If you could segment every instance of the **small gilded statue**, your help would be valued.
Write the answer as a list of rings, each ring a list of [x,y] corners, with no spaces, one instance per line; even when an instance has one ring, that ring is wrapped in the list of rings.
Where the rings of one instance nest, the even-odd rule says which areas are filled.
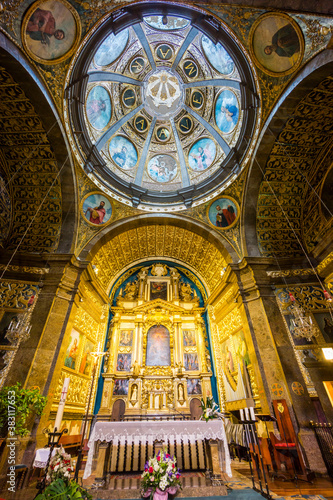
[[[138,362],[137,361],[136,359],[135,361],[131,368],[132,368],[132,374],[135,378],[136,377],[140,376],[141,368]]]
[[[137,292],[137,286],[136,282],[133,281],[126,284],[124,291],[124,298],[128,300],[133,300],[136,298]]]
[[[191,301],[192,299],[192,289],[189,283],[182,282],[180,285],[180,294],[181,300],[186,301]]]

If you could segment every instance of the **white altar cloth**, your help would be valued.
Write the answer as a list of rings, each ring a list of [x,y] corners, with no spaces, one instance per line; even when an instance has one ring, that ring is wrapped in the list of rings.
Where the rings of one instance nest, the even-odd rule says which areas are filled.
[[[83,479],[90,477],[95,445],[96,441],[107,442],[111,442],[115,445],[120,442],[124,444],[126,439],[128,445],[132,443],[137,444],[141,441],[152,442],[155,440],[162,440],[167,441],[169,436],[179,442],[182,440],[188,440],[193,443],[198,440],[211,439],[215,439],[220,441],[222,445],[220,449],[222,456],[223,470],[228,476],[232,477],[231,468],[231,461],[223,421],[218,419],[215,419],[207,421],[190,420],[160,421],[142,421],[108,422],[97,422],[92,431],[88,444],[89,450]]]

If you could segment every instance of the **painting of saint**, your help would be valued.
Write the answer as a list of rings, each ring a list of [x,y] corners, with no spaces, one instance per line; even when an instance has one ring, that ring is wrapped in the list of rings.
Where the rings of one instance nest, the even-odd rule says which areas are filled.
[[[133,334],[133,330],[121,330],[120,332],[120,336],[119,345],[122,346],[132,346]]]
[[[162,155],[157,155],[150,159],[147,169],[150,177],[155,181],[160,183],[164,183],[172,181],[176,177],[177,173],[177,164],[174,158],[169,155],[161,154]]]
[[[30,9],[25,20],[23,25],[24,37],[24,42],[29,52],[38,59],[46,61],[54,61],[59,59],[72,49],[71,52],[75,49],[74,45],[78,37],[78,22],[74,16],[74,11],[69,4],[55,0],[50,0],[42,3],[38,2],[38,7]]]
[[[327,343],[333,343],[333,320],[330,314],[328,313],[314,313],[314,315],[315,319],[324,338]]]
[[[128,395],[129,380],[119,379],[115,379],[114,384],[113,391],[113,395],[115,396],[124,395]]]
[[[136,149],[132,143],[126,138],[122,136],[115,136],[110,142],[109,147],[109,151],[112,159],[116,164],[116,165],[125,170],[131,169],[137,164],[138,156]]]
[[[202,138],[196,142],[191,148],[188,157],[189,166],[195,171],[202,171],[207,169],[213,162],[215,158],[216,154],[216,145],[214,141],[208,138]]]
[[[232,352],[231,344],[229,338],[221,344],[222,364],[224,373],[229,383],[233,390],[235,390],[237,386],[235,375],[236,369]]]
[[[80,342],[82,335],[78,332],[76,330],[72,329],[70,336],[68,347],[67,347],[64,365],[68,368],[75,370],[75,367],[78,354],[79,350]]]
[[[192,371],[199,370],[199,367],[198,358],[197,354],[189,353],[184,353],[184,362],[185,370],[188,371]]]
[[[215,44],[206,36],[202,34],[201,42],[203,51],[206,57],[215,70],[224,75],[229,75],[233,72],[234,66],[233,60],[223,46],[219,43]]]
[[[167,282],[156,281],[151,281],[150,284],[150,300],[160,299],[165,300],[167,300]]]
[[[244,360],[245,365],[247,366],[250,362],[250,360],[246,343],[244,333],[243,331],[238,331],[233,337],[233,341],[236,354],[237,362],[242,366]]]
[[[275,74],[288,73],[296,69],[296,65],[300,62],[301,54],[302,37],[300,29],[295,21],[287,16],[272,13],[262,16],[253,27],[252,34],[252,44],[251,49],[258,64],[266,72]]]
[[[171,16],[167,16],[167,22],[164,24],[163,16],[159,16],[150,16],[144,17],[144,21],[153,28],[165,31],[172,31],[184,28],[189,25],[190,21],[186,19],[178,17]]]
[[[83,350],[83,353],[80,365],[79,372],[85,375],[89,375],[92,367],[93,362],[93,358],[91,354],[94,350],[94,344],[91,342],[87,340]]]
[[[87,98],[86,105],[86,109],[87,117],[91,125],[95,128],[99,130],[104,129],[109,122],[111,117],[111,100],[109,94],[105,88],[99,85],[92,88],[89,93]]]
[[[201,383],[200,379],[187,379],[187,389],[188,395],[198,395],[202,394],[202,390]]]
[[[117,357],[117,365],[116,370],[119,371],[124,371],[129,372],[131,368],[131,353],[119,353]]]
[[[117,59],[121,55],[125,48],[127,44],[129,36],[129,30],[125,29],[116,35],[112,33],[105,39],[97,51],[95,55],[94,60],[95,64],[99,66],[105,66],[109,65]]]
[[[227,134],[233,131],[238,121],[239,117],[239,104],[236,95],[232,91],[228,90],[223,90],[219,95],[216,101],[215,108],[215,120],[217,125],[221,132]]]
[[[148,330],[147,337],[146,366],[170,366],[171,362],[170,347],[170,336],[169,332],[167,328],[161,325],[155,325]]]
[[[82,208],[84,217],[91,223],[97,225],[105,224],[111,217],[112,211],[111,203],[105,195],[95,193],[90,195],[84,200]]]
[[[185,347],[190,346],[196,346],[195,330],[183,330],[183,344]]]
[[[231,199],[223,197],[216,200],[210,205],[208,212],[208,217],[211,224],[218,228],[227,228],[231,226],[236,220],[238,215],[238,210],[236,205]]]

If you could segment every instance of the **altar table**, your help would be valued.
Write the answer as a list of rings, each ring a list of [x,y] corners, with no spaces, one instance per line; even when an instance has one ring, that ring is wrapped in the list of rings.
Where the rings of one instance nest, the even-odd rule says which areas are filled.
[[[97,422],[92,431],[88,444],[89,450],[83,479],[85,479],[91,475],[96,442],[99,442],[99,453],[97,465],[100,474],[102,470],[109,472],[115,471],[116,463],[122,462],[123,471],[132,471],[132,466],[135,460],[139,468],[136,470],[143,470],[146,458],[153,455],[154,441],[163,441],[169,448],[172,455],[176,455],[178,465],[183,469],[189,469],[189,460],[187,456],[183,457],[183,464],[178,464],[185,443],[192,455],[191,462],[193,468],[203,469],[204,461],[197,448],[198,443],[205,448],[208,441],[217,443],[219,466],[221,470],[231,477],[231,461],[223,421],[218,419],[207,421],[189,420],[153,421]],[[144,454],[139,451],[142,444],[146,449]],[[106,453],[108,445],[110,456]],[[113,454],[110,446],[112,441]],[[103,443],[107,443],[106,447]]]

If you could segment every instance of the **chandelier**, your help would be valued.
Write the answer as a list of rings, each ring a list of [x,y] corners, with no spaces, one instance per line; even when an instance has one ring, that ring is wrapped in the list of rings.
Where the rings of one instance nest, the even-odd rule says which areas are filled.
[[[27,340],[29,338],[31,327],[30,322],[31,316],[31,312],[27,313],[20,313],[15,317],[14,317],[9,325],[6,333],[6,337],[12,344],[17,346],[19,342]]]
[[[290,291],[289,293],[291,304],[289,308],[292,315],[290,322],[290,328],[292,333],[294,337],[299,338],[305,338],[309,341],[311,341],[312,337],[319,337],[319,331],[317,327],[313,323],[311,316],[307,316],[304,310],[296,301],[294,297]]]

